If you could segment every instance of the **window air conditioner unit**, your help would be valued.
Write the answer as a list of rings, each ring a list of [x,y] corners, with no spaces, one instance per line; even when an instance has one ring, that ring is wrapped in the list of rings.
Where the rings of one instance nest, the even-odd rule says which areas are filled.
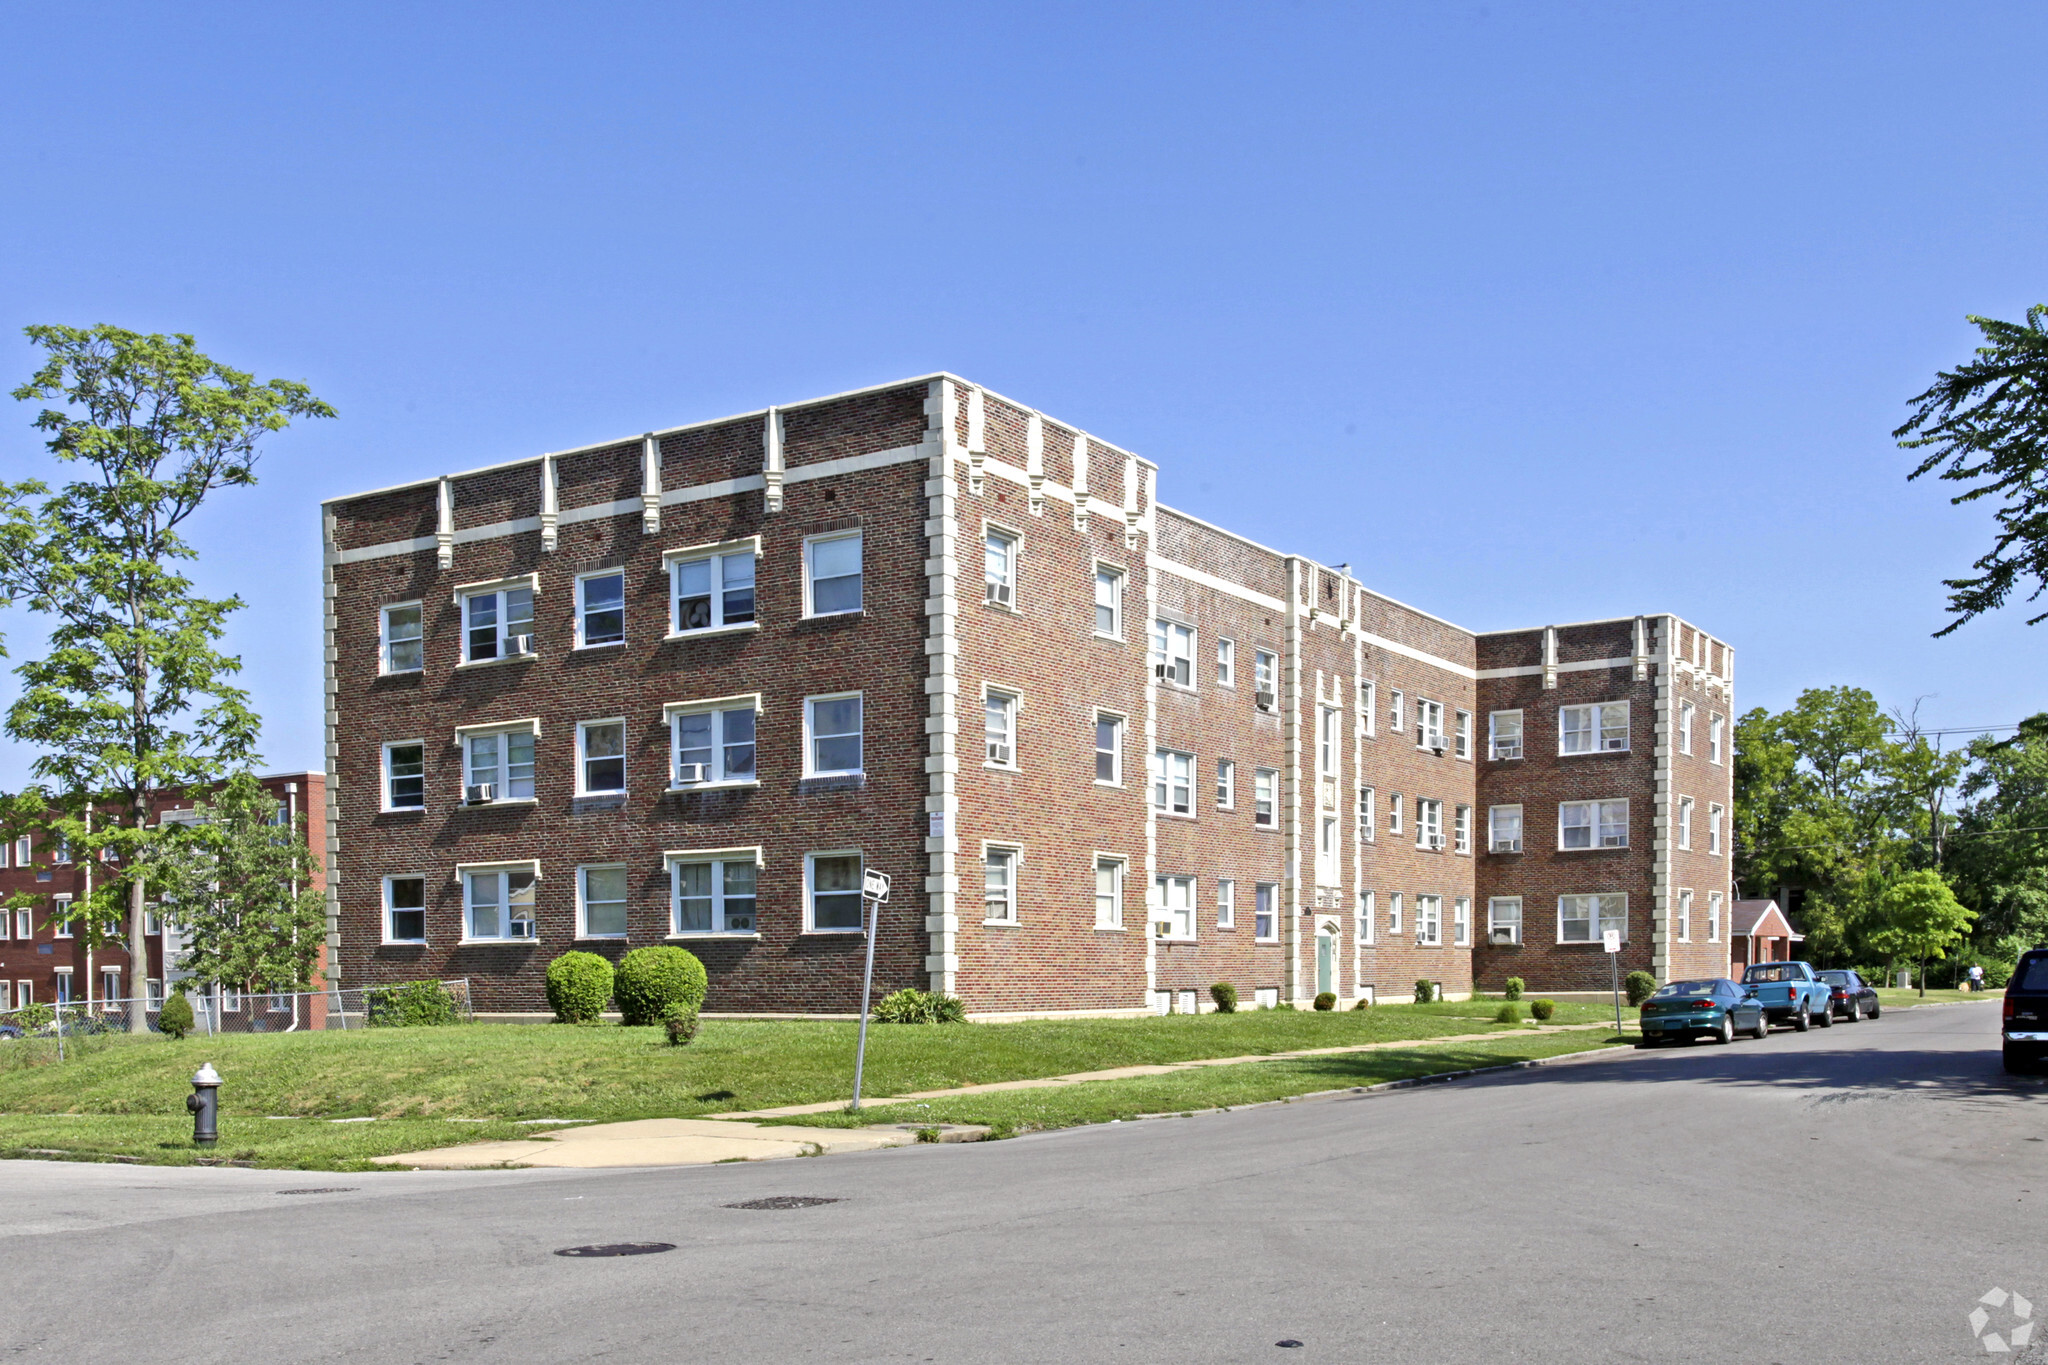
[[[510,937],[517,938],[536,938],[534,921],[528,920],[513,920],[509,922]]]
[[[1517,940],[1516,931],[1509,927],[1493,927],[1489,933],[1489,946],[1513,946]]]
[[[1161,919],[1154,922],[1155,937],[1165,938],[1171,936],[1173,929],[1173,921]]]
[[[986,586],[986,596],[989,603],[1005,607],[1013,606],[1013,585],[1006,583],[989,582]]]
[[[1428,847],[1434,850],[1441,851],[1445,845],[1445,838],[1441,834],[1430,836]]]
[[[1169,662],[1155,662],[1153,666],[1155,678],[1161,680],[1170,680],[1174,669]]]
[[[1493,747],[1493,757],[1498,760],[1512,760],[1521,758],[1521,746],[1519,741],[1497,742]]]
[[[1517,839],[1503,839],[1494,841],[1490,849],[1492,853],[1518,853],[1522,851],[1521,840]]]
[[[466,805],[484,805],[493,803],[496,798],[495,783],[471,784],[464,788],[464,800]]]
[[[1435,733],[1426,737],[1426,745],[1433,751],[1436,756],[1441,756],[1445,753],[1447,745],[1446,738],[1442,733]]]
[[[507,637],[507,646],[506,651],[507,657],[530,655],[534,653],[532,634],[518,634]]]
[[[707,765],[700,763],[684,763],[677,766],[676,784],[680,786],[702,783],[705,779],[705,770]]]
[[[1258,691],[1254,693],[1255,705],[1258,710],[1266,712],[1271,712],[1275,710],[1277,702],[1276,694],[1271,691]]]
[[[992,742],[987,746],[989,762],[1009,767],[1011,761],[1010,745]]]

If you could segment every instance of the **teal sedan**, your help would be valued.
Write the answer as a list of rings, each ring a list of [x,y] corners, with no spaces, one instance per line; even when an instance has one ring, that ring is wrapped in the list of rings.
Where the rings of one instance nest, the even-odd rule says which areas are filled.
[[[1643,1048],[1706,1037],[1725,1045],[1741,1034],[1760,1039],[1766,1036],[1767,1024],[1764,1011],[1756,996],[1726,977],[1668,983],[1642,1003],[1640,1021]]]

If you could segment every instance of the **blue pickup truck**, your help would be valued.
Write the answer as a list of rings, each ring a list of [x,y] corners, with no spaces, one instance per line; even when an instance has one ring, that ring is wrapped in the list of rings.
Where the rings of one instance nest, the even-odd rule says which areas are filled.
[[[1787,1023],[1797,1031],[1804,1032],[1812,1025],[1828,1028],[1832,1023],[1831,999],[1833,987],[1821,978],[1810,965],[1802,960],[1753,964],[1745,970],[1742,985],[1762,1005],[1766,1023]]]

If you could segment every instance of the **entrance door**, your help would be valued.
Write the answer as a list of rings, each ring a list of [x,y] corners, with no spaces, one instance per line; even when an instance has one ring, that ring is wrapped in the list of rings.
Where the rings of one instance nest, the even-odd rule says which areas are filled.
[[[1335,945],[1333,937],[1326,933],[1318,933],[1316,943],[1317,962],[1316,971],[1317,994],[1333,992]]]

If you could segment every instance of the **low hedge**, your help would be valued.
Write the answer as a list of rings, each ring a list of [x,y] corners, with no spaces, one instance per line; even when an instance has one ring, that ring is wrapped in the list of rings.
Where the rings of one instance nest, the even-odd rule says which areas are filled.
[[[590,952],[573,951],[559,956],[549,963],[545,977],[546,997],[559,1022],[575,1024],[590,1023],[598,1020],[613,997],[615,974],[611,961],[601,956]]]

